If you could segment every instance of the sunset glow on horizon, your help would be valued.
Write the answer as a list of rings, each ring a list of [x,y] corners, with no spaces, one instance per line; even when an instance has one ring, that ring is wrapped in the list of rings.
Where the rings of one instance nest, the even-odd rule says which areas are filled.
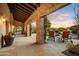
[[[61,27],[65,28],[70,27],[74,25],[75,25],[74,22],[73,17],[74,19],[75,14],[74,13],[74,8],[78,6],[79,4],[71,4],[63,8],[58,10],[58,11],[52,13],[47,16],[49,21],[50,21],[52,25],[51,24],[51,28],[57,28]]]

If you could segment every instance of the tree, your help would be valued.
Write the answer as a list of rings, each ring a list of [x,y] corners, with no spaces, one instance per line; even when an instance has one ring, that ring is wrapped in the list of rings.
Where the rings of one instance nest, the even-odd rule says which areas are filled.
[[[75,18],[74,16],[75,24],[78,25],[79,25],[79,6],[76,8],[74,8]]]
[[[44,39],[46,39],[47,34],[51,26],[51,24],[46,15],[44,18]]]
[[[61,27],[57,29],[59,31],[57,32],[61,32],[66,28]]]
[[[70,26],[70,30],[72,30],[72,33],[76,34],[79,29],[79,6],[78,6],[74,8],[74,12],[75,14],[74,18],[75,22],[74,21],[75,25],[71,27]]]
[[[79,25],[75,25],[75,26],[70,27],[70,30],[72,30],[72,33],[76,34],[79,29]]]

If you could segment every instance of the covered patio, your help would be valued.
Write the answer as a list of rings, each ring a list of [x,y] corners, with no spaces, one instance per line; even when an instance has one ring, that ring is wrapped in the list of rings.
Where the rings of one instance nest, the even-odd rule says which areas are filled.
[[[0,51],[0,55],[13,55],[17,56],[21,55],[25,55],[34,56],[32,55],[39,56],[37,55],[41,56],[44,55],[44,56],[48,55],[46,56],[57,56],[55,55],[63,56],[66,54],[62,53],[65,49],[66,51],[66,44],[64,43],[53,42],[52,40],[47,43],[49,44],[44,44],[44,20],[45,22],[44,17],[52,12],[54,12],[61,8],[65,7],[66,6],[70,4],[60,3],[50,3],[52,4],[46,3],[23,3],[25,4],[17,3],[3,4],[5,3],[1,4],[0,5],[0,10],[1,8],[0,14],[1,18],[0,21],[1,19],[0,27],[0,31],[1,35],[0,36],[3,35],[7,35],[9,32],[16,33],[16,29],[19,27],[21,27],[20,35],[16,35],[14,39],[14,41],[12,45],[12,46],[7,47],[3,48],[0,47]],[[31,29],[33,21],[37,22],[36,23],[36,29],[35,33],[32,33]],[[79,41],[77,40],[75,40],[75,44],[79,43]],[[1,46],[1,44],[0,42],[0,46]],[[1,38],[0,41],[1,42]]]

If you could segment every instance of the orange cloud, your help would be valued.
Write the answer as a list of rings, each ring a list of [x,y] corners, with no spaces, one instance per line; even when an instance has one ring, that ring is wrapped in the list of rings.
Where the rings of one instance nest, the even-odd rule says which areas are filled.
[[[73,20],[71,19],[64,19],[64,21],[58,21],[58,20],[50,22],[52,23],[51,27],[55,28],[64,27],[64,28],[69,27],[74,25]]]
[[[69,27],[74,25],[74,24],[72,19],[68,18],[69,14],[70,13],[63,12],[61,13],[57,13],[49,15],[48,14],[48,18],[52,24],[51,28],[52,27],[57,28],[62,27],[66,27],[64,28]]]
[[[68,16],[69,16],[69,13],[67,13],[63,12],[65,13],[60,13],[59,16],[65,16],[63,17]]]

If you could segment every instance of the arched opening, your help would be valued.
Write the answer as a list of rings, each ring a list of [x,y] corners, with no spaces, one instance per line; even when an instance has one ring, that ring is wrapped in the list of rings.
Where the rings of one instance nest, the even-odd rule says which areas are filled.
[[[22,30],[23,30],[21,26],[17,26],[16,29],[15,33],[16,31],[16,35],[21,35],[22,34]]]
[[[31,24],[31,29],[32,35],[36,35],[36,21],[33,21]]]

